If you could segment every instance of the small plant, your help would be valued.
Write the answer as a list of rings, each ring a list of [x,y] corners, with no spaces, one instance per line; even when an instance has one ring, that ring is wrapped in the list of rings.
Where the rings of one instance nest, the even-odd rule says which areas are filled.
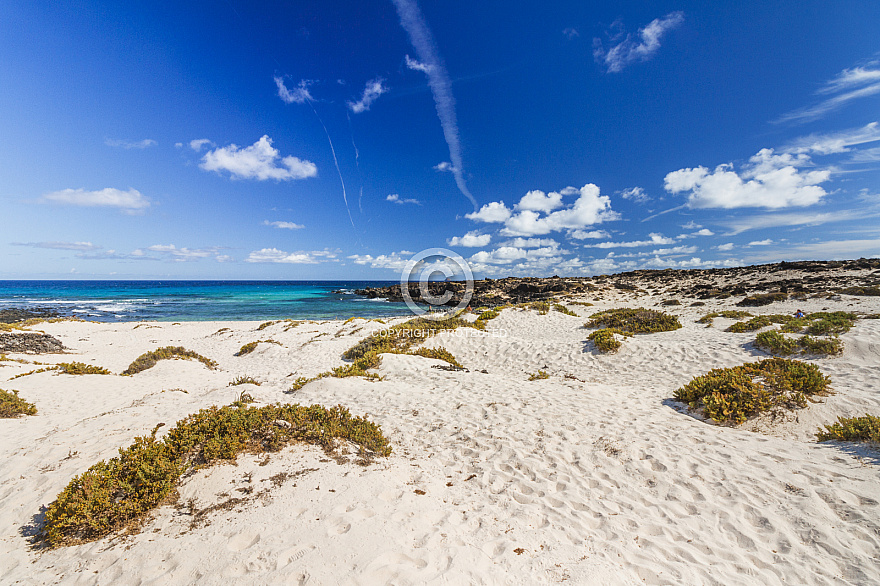
[[[252,384],[260,387],[261,383],[252,377],[244,375],[245,376],[239,376],[234,379],[230,382],[228,386],[237,386],[245,384]]]
[[[790,355],[797,352],[799,347],[797,341],[793,339],[787,338],[775,330],[770,330],[758,334],[754,345],[758,348],[774,355]]]
[[[635,334],[640,333],[653,333],[677,330],[682,327],[677,317],[659,311],[641,308],[632,309],[626,308],[619,308],[602,311],[592,315],[592,320],[585,325],[591,327],[616,328],[623,332]]]
[[[299,390],[309,383],[317,378],[298,377],[293,383],[291,387],[287,391],[288,393],[295,392]]]
[[[593,306],[594,304],[590,302],[580,301],[568,301],[567,303],[571,305],[588,306],[586,307]]]
[[[77,375],[110,375],[112,372],[102,367],[90,365],[78,362],[74,362],[70,363],[59,363],[58,368],[62,374]]]
[[[746,321],[737,322],[728,327],[727,331],[735,333],[742,333],[754,331],[771,325],[772,321],[766,316],[758,316]]]
[[[530,374],[528,380],[530,381],[541,380],[550,378],[550,376],[545,370],[540,370],[536,373]]]
[[[553,304],[553,308],[558,312],[571,316],[575,317],[579,317],[578,314],[570,310],[562,304]]]
[[[256,331],[261,331],[275,324],[280,323],[280,322],[276,320],[277,321],[268,321],[261,324],[256,328]]]
[[[245,391],[242,391],[239,396],[237,400],[232,405],[239,406],[245,406],[248,404],[256,402],[252,395],[251,395]]]
[[[439,347],[435,348],[419,348],[409,353],[410,354],[444,361],[458,368],[464,368],[457,360],[452,353],[443,347]]]
[[[614,337],[615,333],[620,334],[624,334],[615,328],[603,328],[592,332],[588,338],[600,352],[607,353],[616,352],[621,346],[621,342]]]
[[[843,353],[843,343],[838,337],[824,338],[814,338],[806,334],[798,340],[798,343],[804,353],[811,354],[835,355]]]
[[[715,317],[722,317],[730,319],[741,319],[747,317],[752,317],[753,314],[747,311],[739,310],[726,310],[721,312],[712,312],[705,315],[696,321],[699,323],[706,323],[711,325]]]
[[[753,307],[769,305],[775,302],[783,301],[787,300],[788,296],[786,293],[778,292],[774,293],[758,294],[752,296],[748,296],[736,304],[739,306],[748,306]]]
[[[35,415],[37,412],[35,405],[26,401],[18,396],[18,390],[7,391],[0,388],[0,418],[14,418],[20,415]]]
[[[58,366],[49,366],[47,367],[33,370],[15,375],[10,380],[15,380],[24,377],[45,372],[58,370]]]
[[[196,359],[212,370],[217,367],[217,363],[193,351],[180,347],[167,346],[141,355],[124,371],[121,374],[125,376],[130,376],[151,368],[157,364],[160,360],[173,359]]]
[[[532,309],[538,311],[540,315],[546,315],[550,310],[551,306],[549,302],[545,301],[535,301],[524,305],[528,309]]]
[[[880,443],[880,417],[867,414],[865,416],[848,418],[838,417],[837,422],[830,425],[825,425],[825,430],[820,429],[817,434],[817,441],[827,441],[831,440],[857,442],[867,442]]]
[[[819,312],[813,313],[806,317],[811,321],[807,329],[807,333],[814,335],[818,335],[839,334],[847,332],[853,327],[858,316],[854,313],[837,311],[829,313]]]
[[[123,528],[132,528],[174,491],[181,476],[219,461],[234,461],[239,453],[276,452],[289,443],[302,442],[320,445],[327,451],[333,450],[337,439],[345,439],[361,446],[362,450],[381,456],[389,456],[391,449],[379,426],[362,417],[353,417],[342,405],[328,409],[322,406],[273,405],[257,408],[247,406],[241,401],[231,406],[205,409],[180,421],[160,441],[155,438],[158,425],[150,436],[137,437],[132,445],[119,451],[119,455],[109,460],[99,462],[72,480],[45,511],[43,526],[39,536],[50,548],[93,541]]]
[[[736,424],[746,421],[748,417],[777,408],[788,408],[805,407],[813,396],[825,396],[831,393],[829,377],[823,375],[816,365],[782,358],[771,358],[755,363],[746,364],[732,368],[714,369],[705,375],[694,378],[691,382],[675,391],[674,395],[677,400],[687,403],[691,409],[703,409],[706,415],[718,423],[730,422]]]
[[[257,348],[259,341],[255,341],[246,344],[242,346],[238,352],[233,355],[237,356],[243,356],[251,353]]]

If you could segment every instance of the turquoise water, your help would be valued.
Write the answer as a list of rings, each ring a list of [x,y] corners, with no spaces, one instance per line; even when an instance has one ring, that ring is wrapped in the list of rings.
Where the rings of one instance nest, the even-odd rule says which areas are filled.
[[[97,321],[134,321],[141,320],[174,321],[292,319],[345,319],[356,316],[377,317],[406,315],[410,313],[405,304],[366,299],[353,293],[354,288],[387,285],[387,282],[345,281],[0,281],[0,308],[49,308],[61,314]]]

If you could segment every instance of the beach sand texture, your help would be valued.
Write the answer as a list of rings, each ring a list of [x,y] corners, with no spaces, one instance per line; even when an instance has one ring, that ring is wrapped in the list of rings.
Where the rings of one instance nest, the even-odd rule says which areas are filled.
[[[131,377],[44,373],[8,380],[38,366],[0,362],[0,388],[14,389],[40,409],[38,415],[0,421],[0,584],[463,584],[878,584],[880,575],[880,452],[851,444],[814,442],[817,428],[840,417],[880,413],[880,319],[861,320],[845,335],[841,357],[808,359],[830,375],[835,394],[790,415],[758,418],[736,428],[710,424],[686,413],[671,398],[677,388],[712,368],[733,366],[768,356],[752,347],[755,335],[724,332],[732,321],[717,317],[712,328],[694,321],[707,312],[733,308],[737,299],[709,300],[701,307],[660,307],[661,297],[607,293],[594,307],[568,306],[581,317],[508,308],[488,324],[487,337],[444,332],[424,343],[449,349],[469,371],[454,372],[433,368],[441,361],[406,355],[383,355],[380,383],[357,378],[318,380],[291,394],[285,392],[299,375],[310,377],[343,363],[341,353],[384,325],[374,321],[278,323],[256,332],[259,322],[113,323],[57,322],[34,327],[62,340],[70,353],[11,357],[48,362],[82,361],[120,372],[141,353],[166,345],[185,346],[220,363],[213,372],[197,361],[169,360]],[[261,405],[278,402],[343,406],[380,424],[394,447],[392,455],[361,467],[352,452],[334,460],[315,446],[294,445],[269,456],[240,455],[236,464],[211,466],[183,479],[177,505],[160,506],[137,534],[47,551],[33,551],[29,544],[42,506],[48,505],[73,477],[164,421],[167,427],[204,407],[232,403],[245,390]],[[616,354],[598,354],[587,340],[586,317],[598,310],[619,306],[660,308],[681,317],[682,329],[628,338]],[[843,296],[751,307],[753,314],[830,310],[880,313],[880,298]],[[233,356],[244,343],[272,338],[249,355]],[[263,385],[227,386],[238,375],[251,375]],[[528,381],[540,369],[551,377]]]

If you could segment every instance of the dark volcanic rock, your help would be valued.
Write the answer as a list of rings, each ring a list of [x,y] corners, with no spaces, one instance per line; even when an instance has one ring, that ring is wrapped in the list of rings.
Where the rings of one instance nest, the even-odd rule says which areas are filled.
[[[47,334],[37,333],[2,333],[0,336],[0,353],[25,353],[29,354],[58,353],[63,351],[64,347],[61,341]]]
[[[42,319],[58,317],[58,313],[52,310],[42,308],[29,310],[13,308],[0,310],[0,323],[13,323],[34,318],[42,318]]]

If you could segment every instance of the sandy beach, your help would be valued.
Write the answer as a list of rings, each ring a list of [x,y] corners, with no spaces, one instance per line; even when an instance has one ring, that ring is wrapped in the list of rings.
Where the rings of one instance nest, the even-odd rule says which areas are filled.
[[[834,394],[781,416],[759,416],[735,428],[696,417],[673,399],[673,391],[712,368],[729,367],[769,357],[753,346],[755,334],[724,331],[734,320],[718,317],[711,326],[695,321],[708,312],[735,308],[736,297],[664,307],[666,296],[609,289],[577,298],[595,305],[566,305],[579,316],[507,308],[482,331],[460,329],[427,339],[424,347],[446,347],[467,370],[443,371],[444,362],[418,356],[386,354],[376,372],[383,380],[323,378],[288,393],[295,378],[312,376],[343,364],[342,353],[370,334],[407,319],[274,323],[258,331],[261,322],[99,323],[64,321],[30,326],[62,341],[65,354],[9,354],[7,358],[48,363],[79,361],[120,373],[140,354],[164,346],[184,346],[219,363],[214,371],[195,360],[166,360],[134,376],[67,375],[52,371],[11,378],[44,366],[6,360],[0,363],[0,388],[14,390],[37,407],[38,415],[0,420],[0,582],[6,584],[456,584],[870,584],[880,582],[880,457],[873,447],[815,440],[816,429],[838,417],[880,413],[880,319],[861,319],[844,335],[842,356],[802,358],[829,375]],[[270,455],[240,455],[235,463],[210,466],[182,478],[177,502],[156,508],[138,533],[55,549],[34,549],[28,540],[40,529],[41,513],[73,477],[165,422],[159,436],[180,419],[205,407],[232,404],[245,391],[261,406],[278,402],[343,406],[380,424],[394,451],[364,467],[344,445],[332,458],[315,445],[292,445]],[[682,329],[628,338],[616,354],[597,353],[583,325],[594,312],[615,307],[652,307],[680,317]],[[840,295],[785,301],[750,309],[755,315],[823,311],[880,312],[880,297]],[[266,339],[250,355],[234,356],[244,343]],[[262,384],[228,385],[237,376],[250,376]],[[540,370],[550,378],[528,380]]]

